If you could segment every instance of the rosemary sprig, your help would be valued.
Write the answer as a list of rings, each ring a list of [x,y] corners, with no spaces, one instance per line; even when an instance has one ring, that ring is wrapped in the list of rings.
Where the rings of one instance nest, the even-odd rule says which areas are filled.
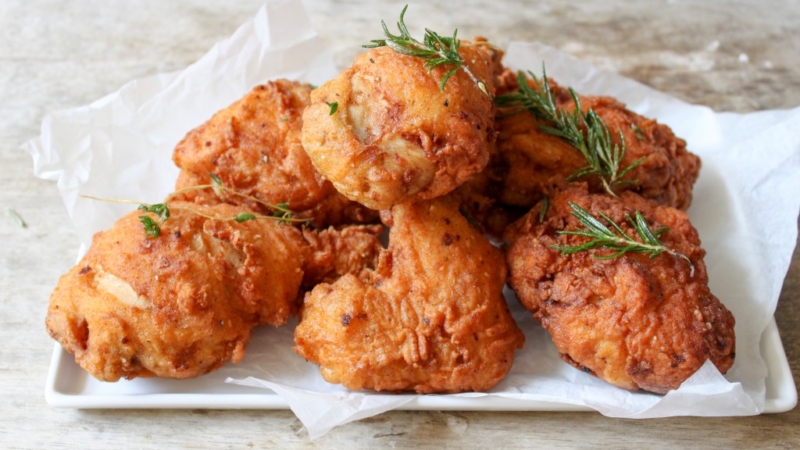
[[[591,239],[582,245],[570,246],[551,245],[551,248],[567,255],[587,250],[604,248],[614,250],[612,254],[602,255],[592,254],[594,258],[605,260],[617,258],[629,252],[644,253],[653,258],[663,253],[667,253],[684,260],[690,265],[690,278],[694,273],[694,267],[690,259],[685,255],[668,248],[659,240],[659,236],[669,230],[666,226],[652,231],[640,211],[635,211],[633,219],[628,213],[624,216],[637,233],[640,242],[627,234],[621,227],[605,214],[598,214],[609,226],[604,225],[602,221],[575,203],[568,202],[572,210],[571,214],[586,228],[577,230],[563,230],[556,232],[559,234],[581,236]]]
[[[626,143],[623,133],[619,131],[620,145],[613,143],[610,130],[602,118],[592,108],[584,113],[577,93],[570,87],[569,91],[575,105],[573,112],[556,106],[553,93],[548,82],[546,72],[543,65],[543,75],[540,80],[530,70],[528,73],[534,81],[535,87],[529,85],[523,71],[518,72],[518,91],[498,96],[495,100],[495,104],[500,107],[517,107],[515,113],[527,110],[533,115],[540,129],[546,133],[559,137],[578,150],[588,163],[571,174],[566,180],[571,181],[587,176],[598,175],[606,192],[615,197],[614,187],[623,184],[636,184],[636,180],[622,180],[627,173],[641,164],[645,157],[640,158],[624,168],[620,166],[625,153]]]
[[[283,203],[276,205],[271,205],[251,196],[240,193],[224,186],[218,176],[214,174],[210,174],[213,184],[200,185],[187,187],[169,194],[162,203],[150,204],[141,201],[104,198],[81,194],[81,197],[96,200],[117,203],[134,204],[139,205],[138,209],[145,214],[139,216],[147,237],[152,239],[159,238],[161,230],[159,223],[163,224],[169,219],[172,210],[188,212],[210,220],[223,221],[233,221],[241,223],[251,220],[262,219],[277,220],[279,224],[287,224],[293,222],[305,223],[310,219],[294,218],[294,212],[288,208],[288,203]],[[233,216],[227,217],[212,216],[191,208],[170,205],[167,203],[180,194],[185,192],[204,189],[212,189],[227,192],[256,202],[273,210],[272,215],[263,215],[246,212],[241,212]],[[155,214],[155,219],[148,214]]]
[[[397,25],[400,35],[392,34],[383,20],[381,22],[386,39],[372,39],[370,44],[363,45],[364,48],[374,48],[386,46],[402,54],[421,58],[425,60],[424,66],[430,71],[435,67],[449,65],[453,67],[445,73],[439,83],[439,88],[443,91],[447,80],[459,70],[463,70],[483,93],[488,96],[489,94],[485,84],[474,75],[458,52],[461,41],[457,37],[457,28],[453,33],[453,37],[444,37],[426,27],[422,43],[411,36],[404,22],[404,14],[409,6],[405,5],[401,13]]]

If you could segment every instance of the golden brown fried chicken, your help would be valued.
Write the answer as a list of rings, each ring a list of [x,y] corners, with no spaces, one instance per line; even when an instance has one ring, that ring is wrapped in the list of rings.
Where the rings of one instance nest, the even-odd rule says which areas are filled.
[[[462,69],[448,80],[442,91],[439,87],[439,81],[451,67],[438,67],[429,72],[421,58],[401,54],[387,47],[373,49],[357,57],[352,67],[344,71],[337,77],[311,93],[312,104],[304,112],[303,144],[317,169],[346,197],[374,209],[387,209],[393,205],[438,197],[451,191],[485,166],[489,158],[487,144],[494,137],[492,96],[494,92],[494,73],[499,53],[488,46],[462,41],[459,51],[472,73],[485,84],[489,95],[481,91],[476,84]]]
[[[176,201],[171,206],[172,216],[162,225],[160,237],[147,239],[137,211],[123,217],[111,229],[95,234],[92,246],[76,267],[63,276],[51,297],[46,323],[50,335],[76,356],[76,361],[98,379],[105,381],[139,377],[191,378],[210,372],[230,360],[240,362],[254,326],[263,324],[282,325],[293,311],[303,276],[303,240],[298,229],[268,220],[237,222],[212,220],[181,210],[184,206],[215,217],[231,217],[242,211],[225,203],[210,208]]]
[[[488,390],[502,379],[511,367],[514,350],[521,348],[524,339],[509,312],[502,292],[507,272],[501,251],[492,245],[459,214],[457,203],[448,198],[395,206],[391,210],[389,247],[381,253],[377,269],[365,280],[348,274],[331,284],[320,284],[306,295],[299,325],[295,331],[296,351],[306,359],[320,365],[323,378],[332,383],[340,383],[352,390],[365,389],[396,391],[410,390],[420,393],[474,391]]]
[[[76,357],[77,362],[98,379],[106,381],[138,377],[191,378],[213,371],[228,361],[238,362],[242,359],[253,327],[259,325],[283,325],[296,310],[301,284],[311,286],[317,282],[332,280],[345,273],[359,274],[374,266],[380,247],[380,226],[355,226],[340,230],[304,231],[266,219],[241,223],[209,219],[200,214],[223,219],[242,213],[241,208],[225,204],[203,206],[187,202],[170,202],[171,216],[162,226],[158,238],[147,238],[137,211],[123,217],[111,229],[96,234],[91,247],[80,263],[62,278],[51,298],[46,323],[49,333]]]
[[[624,180],[636,180],[634,184],[620,184],[615,187],[616,191],[631,190],[660,203],[686,210],[691,203],[693,186],[699,174],[700,158],[686,150],[686,142],[675,136],[669,127],[629,111],[624,105],[611,97],[579,96],[582,111],[593,110],[604,120],[610,131],[613,142],[620,144],[619,133],[624,136],[626,153],[619,168],[623,169],[643,157],[643,162],[625,176]],[[532,115],[528,111],[508,116],[508,110],[500,110],[496,122],[498,151],[500,155],[500,164],[507,171],[500,188],[499,200],[506,205],[529,208],[542,198],[544,189],[554,180],[562,181],[585,165],[586,161],[578,150],[560,138],[546,133],[540,129]],[[568,91],[550,81],[557,106],[572,111],[575,105]],[[498,92],[508,92],[517,89],[516,79],[507,72],[501,78],[502,84]],[[586,177],[592,192],[602,192],[603,188],[597,177]],[[529,84],[535,87],[535,83],[529,79]]]
[[[616,386],[662,393],[676,388],[710,359],[723,374],[733,365],[735,354],[734,317],[710,291],[698,235],[684,212],[643,198],[631,192],[623,192],[619,200],[603,194],[589,194],[584,184],[550,194],[550,205],[543,222],[539,221],[539,207],[508,228],[506,238],[510,244],[507,255],[510,271],[510,283],[521,302],[550,333],[556,347],[565,361]],[[688,257],[691,263],[667,253],[651,258],[647,254],[629,253],[615,259],[603,260],[592,257],[612,254],[613,250],[599,249],[563,255],[550,246],[579,245],[589,240],[585,237],[559,234],[560,230],[584,229],[572,214],[568,202],[573,202],[598,217],[601,212],[611,218],[631,236],[638,236],[624,216],[640,210],[652,231],[665,226],[670,229],[659,238],[665,246]]]
[[[278,79],[256,87],[241,99],[217,113],[208,121],[192,131],[177,145],[172,158],[181,171],[176,186],[176,191],[191,186],[211,184],[211,173],[217,175],[224,186],[272,205],[287,203],[288,208],[302,216],[312,218],[315,226],[322,228],[335,224],[377,220],[377,214],[342,197],[324,177],[317,172],[301,145],[302,113],[309,103],[310,85]],[[205,190],[186,192],[181,198],[203,204],[213,204],[222,201],[242,206],[267,214],[271,212],[259,203],[225,192]]]
[[[331,283],[343,275],[351,274],[359,278],[365,278],[368,272],[375,269],[382,246],[379,240],[384,228],[380,225],[354,225],[338,229],[330,228],[323,230],[311,230],[304,228],[302,232],[307,248],[304,254],[304,281],[303,286],[309,290],[319,283]]]
[[[496,239],[501,239],[505,228],[512,222],[518,219],[527,212],[529,208],[522,208],[510,206],[500,202],[500,189],[503,183],[503,178],[509,171],[502,165],[498,154],[494,151],[491,155],[490,162],[484,170],[472,176],[455,190],[450,195],[459,202],[460,206],[459,210],[468,220],[472,224],[476,226],[486,235]],[[497,148],[493,144],[489,148]]]

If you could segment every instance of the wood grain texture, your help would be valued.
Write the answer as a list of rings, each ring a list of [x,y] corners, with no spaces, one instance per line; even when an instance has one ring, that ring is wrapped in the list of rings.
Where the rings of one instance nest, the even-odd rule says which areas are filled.
[[[592,413],[392,412],[338,428],[312,442],[290,411],[236,411],[170,410],[84,411],[50,408],[44,401],[43,390],[53,345],[43,326],[48,297],[58,278],[74,263],[78,242],[54,184],[33,177],[30,157],[18,147],[37,134],[45,113],[89,103],[135,78],[186,67],[253,15],[261,3],[257,0],[231,2],[219,0],[131,0],[123,3],[98,0],[5,0],[0,3],[0,158],[3,175],[0,184],[0,322],[0,440],[2,448],[105,448],[116,447],[155,448],[343,448],[584,448],[795,448],[800,442],[800,411],[743,418],[676,418],[640,421],[611,419]],[[463,2],[412,4],[408,21],[443,30],[459,27],[459,36],[485,35],[501,46],[512,40],[539,40],[602,67],[614,70],[689,102],[710,105],[713,109],[743,112],[800,106],[800,3],[776,0],[762,1],[717,0],[712,2],[607,0],[602,2],[495,0],[472,0]],[[380,19],[394,20],[403,5],[354,0],[346,3],[310,0],[306,4],[314,25],[344,67],[359,51],[359,45],[378,36]],[[796,384],[800,370],[800,255],[796,250],[778,305],[776,317]],[[7,211],[14,210],[28,223],[24,229]]]

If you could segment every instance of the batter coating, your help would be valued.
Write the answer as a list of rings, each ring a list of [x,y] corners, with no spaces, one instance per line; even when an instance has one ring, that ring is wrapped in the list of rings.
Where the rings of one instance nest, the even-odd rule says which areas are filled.
[[[588,194],[585,184],[551,194],[549,208],[543,222],[539,221],[539,207],[509,227],[506,233],[510,282],[520,301],[552,336],[553,342],[565,361],[614,385],[631,390],[641,389],[662,394],[677,387],[710,359],[723,374],[733,365],[735,354],[734,317],[709,290],[707,273],[698,236],[684,212],[643,198],[631,192],[623,192],[619,200],[603,194]],[[665,246],[688,257],[691,263],[665,252],[651,259],[647,254],[629,253],[616,259],[600,260],[592,256],[614,253],[605,248],[564,255],[549,246],[554,245],[578,245],[588,241],[586,237],[556,234],[557,230],[573,230],[583,228],[570,213],[568,202],[573,202],[598,217],[599,213],[607,214],[631,236],[637,235],[623,215],[641,211],[653,230],[666,226],[671,229],[659,237]]]
[[[686,150],[686,141],[675,136],[669,127],[630,111],[621,103],[612,97],[579,96],[582,111],[594,110],[608,126],[613,142],[620,145],[620,131],[624,137],[626,151],[620,165],[621,170],[641,158],[645,158],[640,165],[625,175],[624,180],[636,180],[631,184],[615,185],[615,192],[630,190],[666,205],[685,210],[691,205],[693,186],[699,174],[700,158]],[[542,198],[544,190],[554,181],[561,182],[587,163],[579,151],[560,138],[543,132],[530,112],[525,111],[509,116],[509,110],[500,109],[498,113],[497,127],[497,143],[499,158],[492,164],[504,168],[505,174],[501,182],[499,200],[506,205],[529,208]],[[549,80],[558,107],[573,111],[575,105],[568,91]],[[517,87],[517,80],[509,71],[502,75],[501,92],[515,91]],[[580,180],[588,182],[592,192],[603,192],[603,187],[596,177],[591,176]],[[530,86],[535,86],[534,80],[529,80]]]
[[[317,285],[305,298],[300,322],[295,332],[296,351],[307,360],[319,364],[323,376],[329,383],[340,383],[351,390],[414,391],[421,393],[474,391],[486,391],[502,379],[511,367],[514,350],[522,347],[524,338],[510,314],[502,292],[507,272],[501,251],[492,245],[459,214],[457,202],[445,198],[396,206],[384,217],[390,226],[389,247],[381,253],[377,269],[365,280],[347,274],[334,283]]]
[[[254,197],[265,203],[275,205],[284,203],[299,216],[310,218],[318,229],[340,224],[377,221],[377,213],[344,198],[314,167],[301,145],[302,115],[310,100],[311,86],[294,81],[276,80],[257,86],[242,98],[216,113],[212,118],[187,134],[174,150],[173,161],[181,169],[176,186],[176,191],[191,186],[212,184],[211,174],[216,175],[223,185],[239,193]],[[245,206],[249,209],[267,214],[272,212],[260,204],[242,197],[219,191],[204,190],[187,192],[180,198],[207,205],[222,202]]]
[[[147,238],[137,210],[121,219],[110,229],[96,234],[88,252],[77,265],[61,278],[51,297],[46,322],[49,334],[72,354],[80,366],[102,381],[139,377],[191,378],[213,371],[229,361],[238,362],[243,358],[253,327],[260,325],[283,325],[296,310],[301,287],[335,279],[343,273],[360,273],[375,266],[376,257],[381,248],[378,238],[380,226],[353,226],[342,230],[302,231],[269,219],[253,220],[242,223],[209,219],[199,214],[220,218],[232,217],[242,212],[242,208],[224,204],[205,206],[178,201],[170,203],[171,217],[162,225],[158,238]]]
[[[351,67],[332,80],[312,92],[310,105],[303,115],[303,145],[317,169],[345,196],[372,209],[388,209],[393,205],[438,197],[451,191],[485,166],[489,158],[487,143],[494,138],[492,96],[494,92],[494,74],[499,53],[486,46],[462,41],[459,52],[475,76],[485,83],[488,94],[481,91],[473,80],[461,70],[449,79],[441,91],[438,82],[450,67],[438,67],[429,72],[422,59],[401,54],[387,47],[376,48],[358,56]]]

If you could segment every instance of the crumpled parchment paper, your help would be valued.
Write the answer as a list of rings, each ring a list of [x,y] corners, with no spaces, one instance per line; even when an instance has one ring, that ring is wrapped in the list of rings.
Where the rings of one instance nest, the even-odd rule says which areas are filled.
[[[707,251],[710,288],[736,316],[737,356],[735,365],[724,377],[708,362],[679,389],[663,396],[620,390],[562,363],[545,331],[518,304],[510,290],[507,298],[527,340],[507,378],[489,392],[425,398],[428,405],[447,404],[448,399],[481,397],[508,409],[542,409],[542,403],[586,406],[611,417],[644,418],[683,415],[710,416],[754,415],[764,410],[766,367],[759,349],[760,338],[774,311],[795,243],[800,202],[800,108],[786,111],[765,111],[749,114],[717,113],[706,107],[691,105],[538,43],[511,43],[504,61],[507,66],[540,74],[543,61],[550,77],[585,94],[614,96],[639,113],[668,124],[702,160],[703,165],[689,213]],[[92,234],[107,227],[133,207],[78,198],[79,194],[150,201],[162,198],[172,189],[178,171],[171,161],[172,149],[186,133],[266,79],[289,78],[320,84],[337,75],[331,58],[315,34],[299,0],[277,0],[266,3],[252,20],[241,26],[232,37],[216,45],[201,60],[182,71],[133,81],[90,105],[49,115],[43,121],[41,136],[27,143],[37,177],[56,181],[81,241],[81,253],[89,246]],[[284,398],[314,439],[336,426],[418,401],[418,396],[354,392],[323,381],[316,366],[303,360],[291,350],[293,323],[285,327],[261,331],[255,334],[243,363],[224,367],[218,372],[232,383],[267,388]],[[120,393],[136,386],[135,381],[118,383]]]

